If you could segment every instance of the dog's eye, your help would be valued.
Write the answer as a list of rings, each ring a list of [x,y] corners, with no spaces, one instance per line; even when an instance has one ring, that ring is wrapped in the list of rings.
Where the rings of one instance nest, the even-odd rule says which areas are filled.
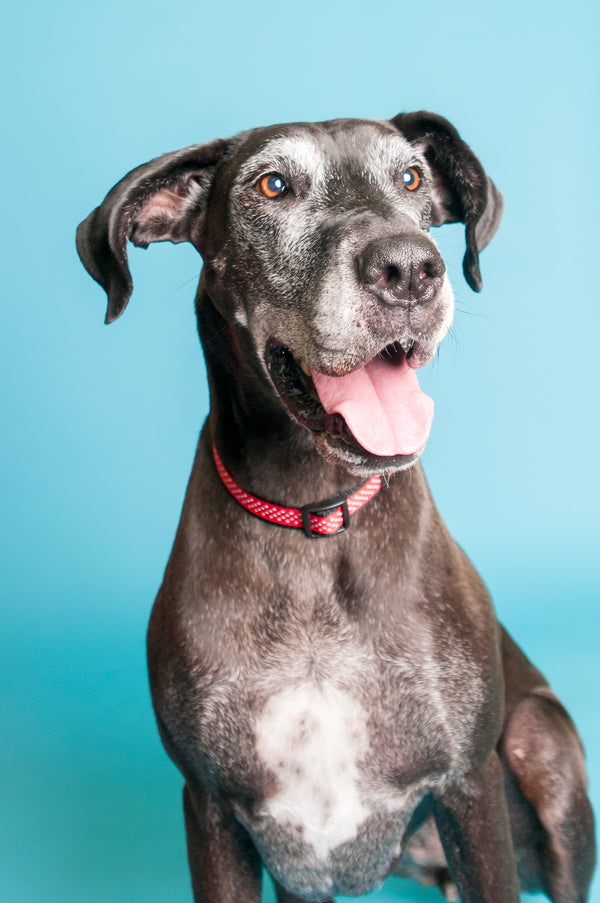
[[[277,173],[270,173],[260,178],[256,185],[257,190],[267,198],[272,199],[281,197],[288,193],[289,189],[283,178]]]
[[[403,182],[405,187],[410,191],[414,191],[419,188],[421,181],[421,177],[417,169],[412,167],[403,172]]]

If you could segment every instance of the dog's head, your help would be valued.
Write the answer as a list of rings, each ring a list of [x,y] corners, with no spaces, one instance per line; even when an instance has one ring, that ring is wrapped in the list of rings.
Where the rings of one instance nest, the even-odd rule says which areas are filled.
[[[78,251],[86,268],[108,293],[107,323],[121,315],[133,289],[125,250],[128,239],[142,248],[155,241],[191,241],[204,259],[203,285],[208,298],[233,329],[245,330],[271,392],[277,395],[291,416],[310,431],[320,452],[340,459],[357,472],[394,471],[414,462],[425,444],[432,416],[432,403],[419,389],[414,371],[431,358],[453,319],[453,295],[443,261],[429,231],[430,227],[461,220],[466,227],[465,279],[475,291],[481,288],[478,254],[495,233],[502,212],[502,198],[473,153],[445,119],[430,113],[400,114],[390,121],[338,120],[315,124],[292,124],[259,129],[165,155],[130,172],[78,228]]]

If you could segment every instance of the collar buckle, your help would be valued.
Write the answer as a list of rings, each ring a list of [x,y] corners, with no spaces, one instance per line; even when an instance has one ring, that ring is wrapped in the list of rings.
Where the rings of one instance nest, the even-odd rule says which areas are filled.
[[[305,534],[308,538],[316,538],[328,536],[334,536],[347,530],[350,525],[350,516],[346,497],[327,503],[308,504],[300,508],[302,519],[302,527]],[[310,523],[310,513],[323,519],[331,515],[341,507],[343,520],[341,525],[336,531],[328,533],[315,530]]]

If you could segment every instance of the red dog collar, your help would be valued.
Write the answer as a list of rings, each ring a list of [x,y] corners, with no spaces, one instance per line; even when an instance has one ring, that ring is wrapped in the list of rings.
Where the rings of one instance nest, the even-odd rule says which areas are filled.
[[[302,529],[309,538],[335,535],[348,529],[350,516],[354,514],[379,492],[382,486],[382,481],[379,475],[372,476],[357,490],[351,495],[297,508],[288,508],[264,501],[250,494],[239,486],[225,468],[213,444],[213,454],[218,473],[227,489],[237,502],[254,515],[276,524]]]

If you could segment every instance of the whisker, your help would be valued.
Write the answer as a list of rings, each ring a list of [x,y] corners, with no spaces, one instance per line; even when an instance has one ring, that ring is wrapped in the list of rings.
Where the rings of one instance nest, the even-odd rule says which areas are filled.
[[[192,276],[181,283],[177,286],[168,294],[162,299],[160,303],[164,304],[168,301],[175,295],[191,283],[199,279],[201,271],[196,271]]]

